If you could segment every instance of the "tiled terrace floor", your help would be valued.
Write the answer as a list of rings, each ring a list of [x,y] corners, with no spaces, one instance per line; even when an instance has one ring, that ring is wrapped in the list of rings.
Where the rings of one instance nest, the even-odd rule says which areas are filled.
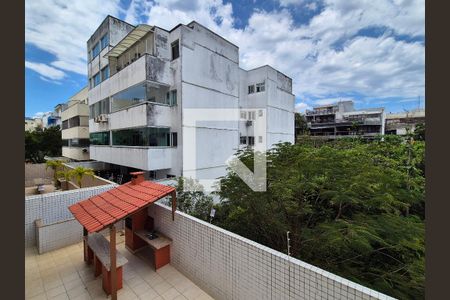
[[[74,299],[78,300],[85,299],[110,299],[111,297],[106,295],[102,288],[102,281],[101,276],[94,278],[92,265],[87,265],[83,260],[83,250],[82,243],[77,244],[40,255],[35,248],[25,248],[25,264],[26,274],[25,291],[26,299]],[[124,248],[123,237],[117,234],[117,248],[129,261],[123,268],[123,288],[118,291],[118,299],[150,299],[213,299],[187,278],[170,265],[166,265],[155,272],[151,265],[149,248],[134,255]]]

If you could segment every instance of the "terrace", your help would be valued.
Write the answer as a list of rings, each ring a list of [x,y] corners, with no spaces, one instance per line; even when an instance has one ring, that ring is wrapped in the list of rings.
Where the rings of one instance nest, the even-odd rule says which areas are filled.
[[[27,248],[25,255],[25,281],[26,289],[25,293],[26,299],[108,299],[102,288],[102,277],[95,278],[92,267],[83,262],[83,243],[78,243],[73,245],[39,255],[35,248]],[[123,277],[123,288],[118,291],[118,299],[213,299],[211,297],[171,265],[167,265],[155,271],[152,266],[151,255],[147,252],[142,251],[134,255],[125,249],[124,236],[118,233],[116,243],[118,251],[129,260],[124,266]]]
[[[94,257],[94,267],[89,262],[89,250],[83,240],[89,242],[92,235],[98,232],[110,241],[110,250],[117,248],[117,267],[123,269],[110,274],[122,274],[122,283],[117,292],[118,299],[350,299],[394,299],[385,295],[225,230],[180,212],[176,212],[172,202],[172,208],[154,202],[160,199],[174,199],[173,189],[145,181],[139,186],[135,186],[134,190],[143,190],[144,186],[161,189],[162,194],[146,199],[136,209],[128,205],[129,212],[116,211],[115,221],[102,216],[110,205],[119,207],[121,199],[113,196],[121,195],[117,191],[128,192],[127,203],[138,203],[135,192],[131,193],[132,185],[96,187],[46,195],[26,199],[25,205],[26,253],[26,299],[109,299],[103,285],[104,275],[96,277],[98,262]],[[153,230],[171,241],[168,261],[162,266],[157,263],[158,258],[154,249],[127,238],[127,231],[139,235],[134,224],[145,218],[151,220]],[[131,215],[131,228],[123,219]],[[35,220],[41,218],[48,224],[41,226]],[[108,226],[112,233],[118,232],[108,239]],[[73,218],[67,207],[71,209],[77,219]],[[111,257],[111,266],[115,265],[115,259]],[[126,261],[123,267],[119,260]],[[112,193],[104,193],[113,189]]]

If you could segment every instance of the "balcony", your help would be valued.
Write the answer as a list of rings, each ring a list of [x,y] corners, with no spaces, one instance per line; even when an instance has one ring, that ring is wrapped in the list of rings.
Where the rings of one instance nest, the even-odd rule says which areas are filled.
[[[68,107],[64,110],[62,111],[61,116],[61,120],[64,121],[76,116],[88,116],[89,114],[89,108],[87,104],[82,103],[78,103]]]
[[[149,147],[127,146],[96,146],[90,145],[90,158],[96,160],[109,163],[126,166],[149,171],[153,170],[168,169],[172,167],[172,160],[173,152],[177,148],[165,147]]]
[[[149,54],[145,54],[140,57],[110,77],[93,88],[89,92],[90,102],[95,103],[117,93],[118,93],[130,87],[146,81],[150,81],[161,85],[170,86],[172,83],[170,68],[170,61],[162,59]]]
[[[89,152],[83,149],[88,149],[88,147],[84,148],[78,147],[62,147],[62,156],[72,159],[81,161],[90,159],[89,154]]]
[[[74,127],[62,130],[61,135],[62,133],[62,139],[77,139],[75,138],[84,139],[88,139],[89,137],[89,127],[87,126],[77,126],[75,127]]]

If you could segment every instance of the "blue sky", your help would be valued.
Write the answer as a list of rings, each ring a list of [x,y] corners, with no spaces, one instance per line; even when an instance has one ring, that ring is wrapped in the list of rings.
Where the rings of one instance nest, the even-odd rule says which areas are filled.
[[[170,29],[179,23],[187,23],[194,19],[239,46],[240,50],[240,66],[246,69],[269,64],[292,78],[297,110],[303,111],[317,105],[326,104],[342,100],[354,100],[357,108],[385,106],[388,113],[414,109],[425,104],[424,89],[425,45],[424,0],[325,0],[321,1],[303,0],[265,0],[261,1],[197,0],[129,0],[125,1],[113,0],[73,0],[69,1],[49,0],[27,0],[25,15],[25,72],[26,86],[25,115],[30,117],[52,110],[56,104],[66,102],[68,98],[86,85],[86,41],[101,22],[108,14],[118,17],[132,24],[145,23]]]

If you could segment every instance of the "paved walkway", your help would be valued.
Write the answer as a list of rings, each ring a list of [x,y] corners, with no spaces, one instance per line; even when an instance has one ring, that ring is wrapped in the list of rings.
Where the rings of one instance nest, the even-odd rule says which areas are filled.
[[[88,266],[83,260],[83,250],[82,243],[77,244],[40,255],[35,248],[25,248],[25,262],[26,276],[25,289],[26,299],[68,299],[72,300],[91,299],[110,299],[103,290],[101,276],[94,278],[92,265]],[[197,299],[202,300],[213,299],[187,278],[170,265],[167,265],[155,272],[152,266],[150,249],[144,249],[136,255],[131,254],[124,246],[123,236],[117,234],[117,249],[129,260],[123,270],[123,288],[118,291],[118,299],[124,300],[133,299]]]

